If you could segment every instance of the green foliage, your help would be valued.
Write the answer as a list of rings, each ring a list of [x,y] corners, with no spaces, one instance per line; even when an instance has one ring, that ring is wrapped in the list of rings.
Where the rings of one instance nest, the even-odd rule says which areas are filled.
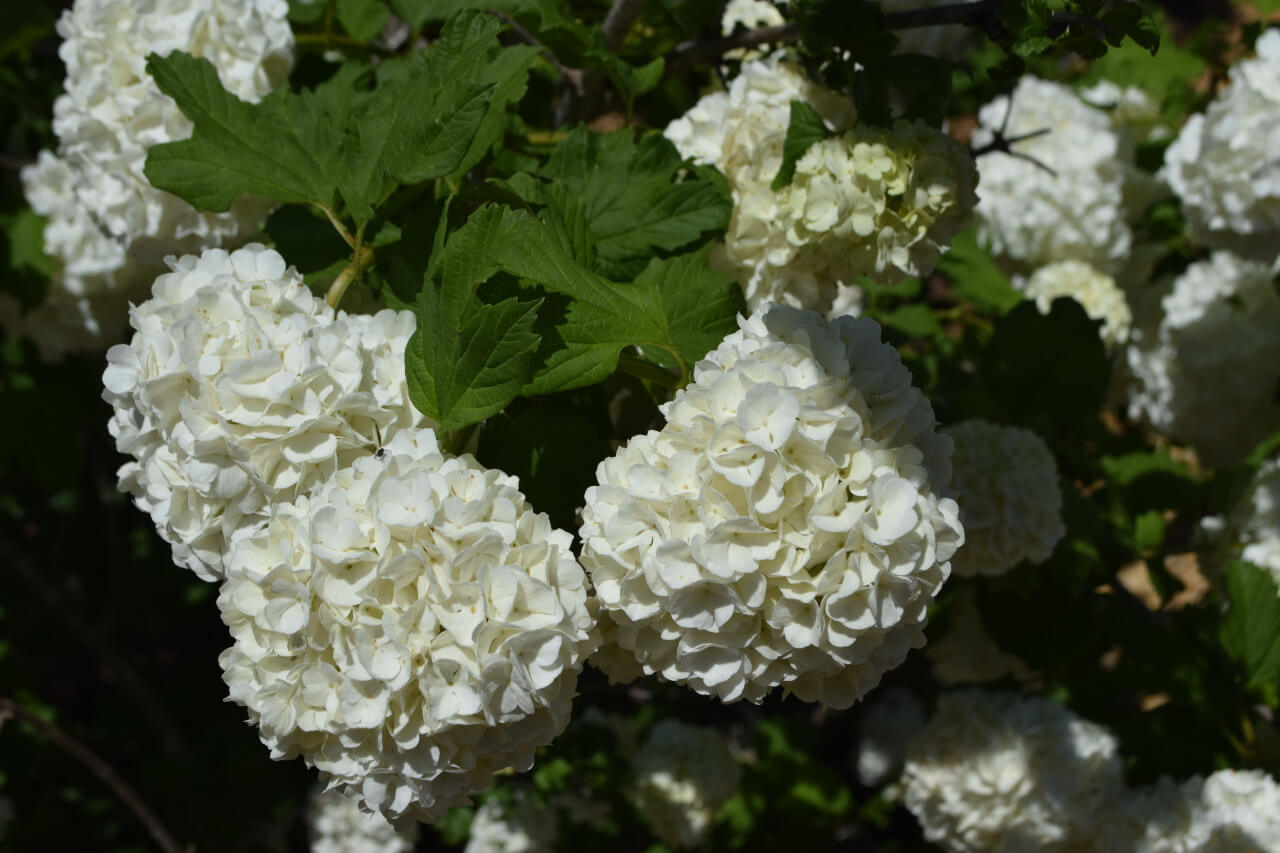
[[[1007,276],[999,270],[989,255],[978,243],[976,233],[973,229],[966,229],[954,239],[948,252],[939,258],[938,269],[947,275],[957,296],[984,310],[1004,314],[1023,301],[1023,295],[1013,288]]]
[[[1243,560],[1231,560],[1225,568],[1226,594],[1230,604],[1220,628],[1222,645],[1237,663],[1248,686],[1261,692],[1272,706],[1276,705],[1280,686],[1280,592],[1275,581],[1266,570]]]
[[[450,174],[464,162],[483,124],[495,83],[483,81],[494,61],[499,23],[489,16],[468,12],[452,18],[435,44],[406,58],[384,62],[377,68],[377,87],[371,91],[354,87],[369,74],[359,66],[346,65],[330,80],[308,93],[273,92],[259,104],[246,104],[223,89],[210,62],[178,52],[167,57],[151,56],[147,67],[162,91],[173,98],[195,126],[191,139],[154,146],[148,153],[146,172],[153,184],[180,196],[202,210],[226,210],[238,195],[255,194],[283,201],[333,205],[339,195],[356,221],[367,221],[395,184],[413,184]],[[513,70],[506,61],[499,63],[504,73]]]
[[[790,104],[790,116],[783,147],[783,160],[778,173],[772,181],[771,188],[776,192],[791,184],[797,164],[811,146],[831,136],[822,118],[814,108],[803,101],[792,100]]]
[[[3,291],[15,297],[23,311],[31,310],[42,302],[48,289],[50,279],[54,272],[51,260],[43,253],[43,235],[46,222],[29,208],[23,208],[11,217],[0,218],[0,267],[6,270],[3,285]]]
[[[849,51],[853,60],[864,63],[870,60],[891,55],[897,44],[897,37],[884,27],[884,14],[880,4],[869,0],[795,0],[793,15],[803,43],[807,49],[818,55],[825,55],[837,51]]]
[[[385,4],[379,0],[335,0],[336,17],[343,27],[352,37],[363,41],[367,41],[380,33],[387,22],[389,11]]]
[[[727,225],[732,203],[721,185],[698,172],[677,180],[684,164],[673,145],[661,135],[651,134],[636,140],[631,130],[599,135],[579,126],[554,148],[539,175],[517,174],[507,185],[526,201],[547,208],[547,215],[570,235],[575,257],[603,276],[620,282],[634,279],[654,255],[697,245]]]

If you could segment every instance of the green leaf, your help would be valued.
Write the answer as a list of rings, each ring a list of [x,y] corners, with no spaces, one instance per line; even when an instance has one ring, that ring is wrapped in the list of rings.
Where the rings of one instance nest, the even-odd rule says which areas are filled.
[[[323,15],[327,7],[327,2],[301,2],[301,0],[289,0],[288,20],[303,23],[311,23],[319,20]]]
[[[727,226],[732,202],[719,184],[705,178],[701,170],[676,181],[685,164],[672,144],[658,133],[635,139],[631,130],[599,135],[579,126],[557,145],[539,176],[551,183],[539,185],[531,176],[516,176],[508,186],[528,201],[547,205],[564,225],[580,260],[593,256],[595,270],[614,280],[632,280],[657,251],[675,251],[697,243]],[[582,237],[577,228],[585,228],[585,243]]]
[[[898,38],[884,27],[882,4],[868,0],[797,0],[793,5],[795,21],[803,44],[808,50],[820,56],[839,50],[851,52],[853,59],[864,64],[870,60],[892,54],[897,45]]]
[[[511,45],[496,52],[474,72],[475,83],[493,85],[485,115],[476,131],[466,156],[448,177],[450,181],[457,182],[501,142],[506,131],[508,107],[519,102],[526,92],[528,72],[541,53],[538,48],[530,45]]]
[[[377,69],[377,88],[370,92],[359,87],[368,70],[358,65],[344,66],[333,78],[309,93],[274,92],[258,104],[244,103],[223,89],[210,63],[181,53],[149,57],[148,69],[160,87],[195,125],[191,139],[151,147],[145,171],[152,184],[182,197],[201,210],[226,210],[240,194],[261,195],[285,202],[308,202],[331,206],[339,192],[356,221],[367,221],[395,183],[414,184],[449,174],[462,163],[480,129],[494,84],[477,80],[496,57],[498,21],[478,12],[464,12],[448,20],[437,42],[407,58],[384,61]]]
[[[790,116],[783,147],[783,159],[778,173],[772,181],[771,188],[776,192],[788,186],[793,178],[797,162],[801,159],[810,147],[832,135],[818,112],[808,104],[799,100],[791,100],[790,105]]]
[[[1230,606],[1220,626],[1220,639],[1225,649],[1242,667],[1248,686],[1274,692],[1280,685],[1280,590],[1271,576],[1265,569],[1242,560],[1233,560],[1226,567],[1226,591]]]
[[[1023,297],[994,263],[989,253],[978,244],[976,233],[973,229],[967,229],[954,239],[949,249],[939,258],[938,269],[949,278],[957,295],[981,308],[1004,314],[1023,301]]]
[[[1103,12],[1101,20],[1106,29],[1106,39],[1112,47],[1119,47],[1127,37],[1154,57],[1160,46],[1160,27],[1150,11],[1138,2],[1122,2],[1110,6]]]
[[[936,339],[941,338],[944,334],[943,328],[934,313],[926,304],[912,304],[899,307],[881,319],[884,325],[900,330],[910,337]]]
[[[532,357],[541,338],[533,331],[539,301],[523,302],[511,298],[492,305],[483,304],[471,291],[471,299],[447,299],[432,284],[422,288],[416,310],[418,325],[406,348],[406,378],[413,405],[437,423],[443,432],[470,425],[502,410],[519,393],[530,373]],[[448,279],[443,289],[458,288],[457,282]]]
[[[53,261],[44,253],[44,232],[46,221],[29,208],[23,208],[10,218],[0,219],[0,253],[7,273],[0,288],[15,297],[24,311],[33,309],[44,301],[54,269]]]
[[[386,6],[378,0],[336,0],[335,11],[338,20],[349,35],[360,41],[368,41],[381,32],[388,18],[389,12]]]
[[[415,29],[419,29],[439,4],[433,0],[389,0],[391,7],[397,15],[408,23]]]
[[[1001,41],[1014,56],[1025,58],[1037,56],[1053,46],[1054,40],[1049,34],[1053,10],[1048,0],[1004,0],[997,13],[997,19],[1006,32],[1009,42]]]
[[[337,159],[334,143],[323,134],[330,123],[324,100],[318,95],[294,95],[281,91],[273,92],[255,106],[242,101],[224,89],[211,62],[176,51],[166,57],[150,54],[146,69],[162,92],[172,98],[194,127],[192,136],[186,140],[153,146],[149,151],[144,173],[153,185],[183,198],[201,210],[224,211],[241,195],[254,194],[286,202],[331,203],[334,194]]]
[[[1141,552],[1157,549],[1163,544],[1165,533],[1165,524],[1162,512],[1150,510],[1138,516],[1134,522],[1134,543],[1137,550]]]
[[[478,80],[492,60],[501,24],[492,16],[469,10],[449,18],[439,39],[427,50],[416,52],[407,58],[384,62],[378,69],[378,88],[352,117],[346,145],[342,190],[344,198],[357,220],[370,218],[377,203],[386,195],[388,178],[406,186],[450,174],[462,163],[482,125],[495,83]]]
[[[1099,460],[1102,470],[1113,484],[1121,486],[1128,486],[1147,476],[1165,474],[1184,479],[1193,479],[1191,471],[1184,465],[1171,457],[1167,448],[1161,448],[1153,452],[1139,451],[1117,456],[1104,456]]]
[[[1045,436],[1095,423],[1110,378],[1110,364],[1097,331],[1097,322],[1090,319],[1076,300],[1061,298],[1055,300],[1048,315],[1041,314],[1032,302],[1022,302],[998,322],[976,370],[986,387],[1003,408],[1003,420],[1030,427]]]

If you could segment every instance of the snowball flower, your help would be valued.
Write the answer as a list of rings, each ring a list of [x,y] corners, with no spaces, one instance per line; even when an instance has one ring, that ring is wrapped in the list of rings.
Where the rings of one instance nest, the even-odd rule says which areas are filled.
[[[1014,143],[1010,150],[1022,157],[996,151],[978,158],[981,194],[976,210],[980,236],[996,253],[1036,268],[1060,260],[1080,260],[1107,274],[1119,275],[1135,249],[1131,225],[1156,198],[1157,183],[1134,165],[1135,133],[1115,116],[1086,103],[1066,86],[1025,75],[1010,96],[1001,96],[981,108],[971,142],[977,148],[991,143],[1003,124],[1006,139],[1044,130],[1049,132]],[[1052,170],[1053,174],[1023,157],[1030,157]]]
[[[218,658],[233,700],[247,707],[274,759],[301,755],[335,785],[387,817],[432,820],[490,783],[493,773],[511,765],[526,771],[536,751],[565,728],[582,661],[594,648],[584,573],[570,552],[571,537],[529,508],[514,478],[481,466],[470,456],[445,459],[431,430],[403,430],[377,453],[366,453],[306,496],[273,505],[266,523],[231,541],[218,605],[235,643]]]
[[[1190,233],[1211,247],[1228,249],[1262,261],[1273,261],[1280,236],[1280,154],[1270,143],[1280,131],[1280,32],[1268,30],[1257,39],[1257,57],[1237,63],[1230,71],[1230,82],[1215,98],[1204,113],[1191,116],[1166,151],[1164,175],[1180,199]]]
[[[1036,434],[1023,428],[997,425],[976,418],[948,427],[942,431],[954,441],[952,492],[958,501],[966,542],[952,560],[957,576],[992,575],[1003,574],[1025,559],[1037,564],[1048,559],[1065,532],[1056,464],[1050,450]]]
[[[1214,467],[1238,463],[1260,441],[1280,427],[1280,403],[1274,394],[1280,379],[1280,295],[1276,289],[1271,268],[1224,252],[1218,252],[1189,266],[1161,299],[1160,320],[1135,327],[1133,343],[1126,352],[1129,374],[1129,415],[1145,419],[1172,439],[1194,445],[1204,463]]]
[[[1028,278],[1016,277],[1014,283],[1027,299],[1033,300],[1042,314],[1049,314],[1054,299],[1068,297],[1078,302],[1090,318],[1101,322],[1100,335],[1108,351],[1113,352],[1127,341],[1132,323],[1132,315],[1124,294],[1113,278],[1082,261],[1067,260],[1051,263],[1039,268]]]
[[[524,791],[517,791],[512,802],[506,803],[496,797],[489,797],[476,811],[470,829],[470,835],[464,853],[549,853],[553,850],[558,828],[554,811],[540,808]]]
[[[355,317],[335,312],[309,291],[299,274],[275,251],[253,244],[231,253],[216,249],[170,261],[172,271],[155,280],[152,298],[131,310],[134,339],[108,350],[104,397],[115,409],[109,427],[120,451],[135,458],[119,470],[120,485],[154,521],[161,536],[173,546],[175,561],[206,580],[219,580],[228,540],[263,517],[271,503],[303,494],[339,467],[373,451],[394,432],[423,421],[404,395],[403,351],[415,324],[411,312]]]
[[[958,142],[922,123],[899,121],[891,130],[862,126],[812,145],[797,164],[795,175],[781,202],[787,239],[794,252],[792,263],[818,277],[849,280],[863,274],[886,284],[931,272],[954,236],[966,226],[977,199],[974,191],[977,175],[972,158]],[[735,257],[733,245],[726,247],[726,256]]]
[[[293,35],[286,19],[288,3],[279,0],[78,0],[58,20],[59,54],[67,68],[64,93],[54,103],[53,128],[59,139],[57,156],[43,152],[38,162],[23,172],[24,189],[35,211],[48,219],[44,247],[57,266],[45,309],[18,321],[11,310],[0,312],[8,327],[32,336],[49,356],[110,342],[124,330],[128,299],[143,296],[149,279],[162,270],[163,256],[238,242],[259,228],[268,209],[264,200],[242,197],[223,213],[201,213],[180,199],[151,186],[143,171],[149,147],[190,137],[193,127],[169,97],[161,93],[145,68],[147,55],[184,51],[211,61],[223,85],[239,98],[255,103],[286,79],[292,64]]]
[[[925,838],[949,851],[1001,851],[1085,849],[1097,834],[1096,816],[1122,791],[1123,783],[1116,739],[1103,727],[1079,718],[1051,700],[976,690],[967,690],[943,695],[931,723],[910,743],[902,780],[905,804],[920,822]]]
[[[382,816],[361,811],[356,800],[334,790],[313,795],[308,811],[307,819],[311,853],[411,853],[418,835],[416,824],[407,824],[403,831],[399,831]]]
[[[722,737],[713,729],[666,719],[655,725],[646,741],[633,760],[637,805],[656,836],[675,848],[695,847],[703,841],[713,825],[716,814],[735,792],[741,777],[741,767],[732,757]]]
[[[1196,775],[1179,786],[1165,776],[1157,784],[1128,792],[1112,804],[1100,821],[1105,830],[1106,849],[1124,849],[1144,853],[1210,853],[1214,851],[1238,851],[1242,853],[1266,853],[1280,849],[1280,784],[1264,772],[1256,770],[1220,770],[1205,778]]]
[[[650,673],[728,702],[744,698],[757,703],[778,685],[802,699],[846,708],[877,684],[883,672],[901,663],[910,649],[922,645],[927,606],[950,573],[949,559],[963,539],[955,502],[938,495],[949,479],[950,440],[935,434],[934,414],[893,348],[881,341],[879,324],[865,318],[842,317],[832,321],[787,306],[771,305],[758,311],[695,367],[693,382],[662,407],[667,424],[635,438],[597,468],[598,485],[588,488],[581,532],[583,564],[591,575],[609,637]]]
[[[892,688],[879,690],[865,702],[857,723],[858,739],[854,760],[856,775],[862,786],[878,787],[894,780],[901,772],[908,743],[926,724],[925,710],[912,692],[904,688]]]

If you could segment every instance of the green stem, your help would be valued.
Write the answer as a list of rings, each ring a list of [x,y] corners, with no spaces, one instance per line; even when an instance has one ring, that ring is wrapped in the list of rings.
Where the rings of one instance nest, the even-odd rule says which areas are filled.
[[[619,357],[618,370],[626,374],[642,380],[652,382],[665,388],[674,389],[680,388],[687,383],[687,371],[682,367],[680,374],[676,374],[668,370],[632,354],[623,352]]]
[[[354,250],[357,248],[356,239],[349,231],[333,209],[327,205],[316,203],[312,205],[325,214],[330,223],[335,229],[346,243],[350,247]]]
[[[365,227],[362,223],[357,231],[353,241],[354,250],[352,258],[331,284],[326,294],[326,303],[331,307],[336,309],[347,289],[353,281],[357,280],[372,263],[374,256],[374,248],[363,246],[363,239]]]

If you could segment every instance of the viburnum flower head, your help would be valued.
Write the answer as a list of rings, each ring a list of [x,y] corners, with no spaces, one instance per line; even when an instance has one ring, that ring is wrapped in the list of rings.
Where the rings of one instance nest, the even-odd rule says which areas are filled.
[[[312,796],[307,816],[310,853],[411,853],[418,835],[416,824],[407,824],[399,830],[380,815],[362,812],[356,799],[332,790],[320,792]]]
[[[1191,234],[1209,246],[1230,250],[1261,261],[1273,261],[1280,236],[1280,155],[1271,143],[1280,129],[1280,32],[1268,29],[1256,40],[1257,57],[1241,61],[1230,69],[1230,81],[1203,113],[1191,116],[1165,153],[1164,175],[1178,196]]]
[[[977,690],[965,690],[942,695],[933,719],[909,746],[902,779],[905,806],[917,817],[927,840],[958,853],[1086,849],[1099,832],[1099,815],[1124,789],[1116,738],[1102,726],[1079,718],[1057,703],[1040,698]]]
[[[1022,428],[998,425],[977,418],[947,427],[942,431],[954,441],[952,492],[958,502],[965,533],[965,545],[953,556],[953,569],[958,576],[995,575],[1005,573],[1024,560],[1039,563],[1049,559],[1058,541],[1065,535],[1057,468],[1051,451],[1035,433]]]
[[[936,434],[932,409],[872,319],[845,317],[832,321],[787,306],[769,305],[757,311],[694,368],[694,381],[662,407],[666,426],[635,438],[597,468],[598,485],[588,488],[581,531],[583,563],[592,577],[611,645],[602,665],[628,651],[644,671],[729,702],[744,698],[758,703],[777,686],[806,700],[846,708],[877,684],[883,672],[901,663],[910,649],[922,645],[927,606],[950,573],[949,559],[964,538],[954,501],[939,496],[950,476],[950,440]]]
[[[514,478],[479,465],[471,456],[445,458],[430,429],[401,431],[377,453],[367,453],[307,495],[272,507],[268,522],[231,542],[218,604],[235,643],[219,658],[233,700],[247,707],[274,759],[300,755],[329,781],[391,820],[407,816],[428,822],[487,786],[502,768],[529,769],[535,751],[565,729],[581,663],[595,647],[584,573],[570,552],[571,537],[530,509]]]
[[[60,140],[56,155],[44,151],[37,162],[23,171],[24,190],[34,210],[47,219],[44,248],[56,267],[45,304],[24,317],[7,306],[1,311],[6,327],[30,335],[49,356],[112,342],[126,326],[128,300],[144,298],[149,281],[162,271],[164,256],[237,243],[259,227],[268,209],[264,200],[243,197],[224,213],[201,213],[181,199],[150,186],[143,170],[150,146],[190,137],[192,125],[146,72],[146,56],[182,50],[212,62],[223,85],[239,98],[256,103],[286,78],[293,63],[293,35],[286,19],[288,4],[282,0],[77,0],[58,21],[59,55],[67,67],[65,91],[54,104],[53,128]]]
[[[669,719],[657,723],[633,760],[637,802],[640,810],[657,836],[677,849],[693,847],[701,843],[710,831],[718,811],[735,793],[741,778],[741,766],[733,759],[723,738],[713,729]]]
[[[1257,770],[1218,770],[1208,777],[1194,776],[1179,785],[1165,776],[1155,784],[1130,791],[1112,803],[1100,822],[1104,828],[1102,849],[1122,849],[1145,853],[1206,853],[1210,851],[1238,851],[1242,853],[1267,853],[1280,849],[1280,785],[1267,773]]]
[[[296,270],[274,251],[253,243],[232,253],[216,249],[170,261],[172,271],[155,280],[152,298],[132,309],[133,340],[109,349],[104,397],[115,409],[109,428],[121,452],[135,458],[119,470],[120,485],[154,521],[161,536],[174,547],[174,560],[206,580],[221,579],[228,540],[263,518],[270,504],[302,494],[359,455],[367,454],[398,430],[423,422],[404,394],[403,351],[415,324],[410,312],[355,317],[335,312],[311,293]]]
[[[476,811],[471,824],[468,841],[463,853],[552,853],[558,833],[556,810],[542,807],[523,789],[517,789],[509,803],[496,796],[489,796]]]
[[[798,68],[775,57],[745,63],[727,92],[707,95],[665,131],[684,156],[717,166],[725,174],[734,194],[734,209],[723,246],[713,260],[740,280],[751,309],[773,300],[826,313],[840,297],[840,287],[865,274],[885,283],[932,271],[938,255],[966,223],[975,204],[976,169],[966,149],[953,139],[919,122],[900,122],[891,129],[854,125],[855,110],[852,103],[809,82]],[[793,99],[810,104],[837,135],[813,145],[799,162],[791,185],[777,192],[771,186],[782,164],[783,147]]]
[[[1061,297],[1068,297],[1078,302],[1090,318],[1101,322],[1100,335],[1108,352],[1114,352],[1127,341],[1132,324],[1132,315],[1123,291],[1117,285],[1113,277],[1094,268],[1084,261],[1066,260],[1051,263],[1039,268],[1028,278],[1016,277],[1014,283],[1027,299],[1033,300],[1041,314],[1050,314],[1053,301]]]
[[[1130,396],[1130,416],[1144,419],[1174,440],[1193,444],[1204,464],[1215,467],[1239,463],[1255,445],[1280,427],[1280,403],[1275,392],[1280,383],[1280,300],[1273,268],[1224,252],[1215,252],[1208,258],[1192,264],[1175,280],[1161,302],[1160,321],[1135,327],[1133,345],[1126,350]]]
[[[1001,96],[981,108],[971,142],[976,148],[990,144],[1001,126],[1009,139],[1040,131],[1049,132],[1013,143],[1010,153],[995,151],[978,158],[981,191],[976,210],[980,237],[991,245],[992,251],[1033,268],[1063,260],[1083,260],[1102,272],[1116,276],[1130,259],[1134,242],[1131,224],[1154,198],[1157,183],[1134,165],[1135,132],[1103,110],[1086,103],[1067,86],[1025,75],[1010,96]]]

